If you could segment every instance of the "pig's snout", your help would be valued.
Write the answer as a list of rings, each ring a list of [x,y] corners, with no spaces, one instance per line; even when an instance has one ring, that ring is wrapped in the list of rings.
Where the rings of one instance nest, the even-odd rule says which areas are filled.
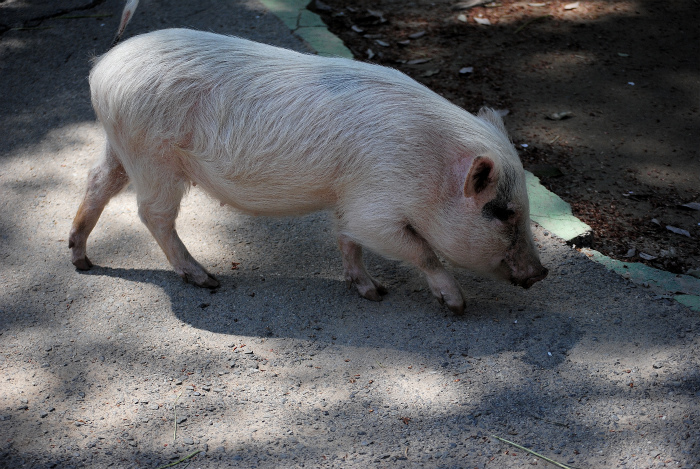
[[[535,268],[529,268],[527,276],[520,277],[512,276],[511,278],[511,282],[516,285],[520,286],[526,289],[530,288],[534,284],[546,278],[548,274],[548,269],[540,265]]]

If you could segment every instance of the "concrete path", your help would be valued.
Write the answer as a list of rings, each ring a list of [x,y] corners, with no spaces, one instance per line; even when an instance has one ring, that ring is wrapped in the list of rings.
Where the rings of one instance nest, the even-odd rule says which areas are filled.
[[[178,222],[182,238],[194,255],[223,282],[216,294],[183,284],[137,217],[133,191],[127,190],[108,205],[88,245],[95,269],[78,274],[71,265],[66,236],[84,189],[87,172],[104,142],[90,107],[87,80],[90,56],[104,52],[116,28],[122,2],[67,0],[59,3],[5,0],[0,7],[0,74],[0,467],[161,467],[198,453],[177,467],[332,467],[518,467],[549,464],[492,436],[516,442],[570,467],[597,468],[698,467],[700,432],[700,317],[685,306],[606,269],[541,227],[535,233],[551,277],[527,291],[460,272],[456,274],[468,298],[467,315],[454,318],[433,299],[416,270],[369,254],[366,265],[391,291],[382,303],[369,303],[345,288],[330,224],[325,214],[292,219],[258,219],[236,214],[194,189],[186,199]],[[284,23],[255,1],[143,1],[126,35],[179,25],[237,35],[302,51],[310,50]]]

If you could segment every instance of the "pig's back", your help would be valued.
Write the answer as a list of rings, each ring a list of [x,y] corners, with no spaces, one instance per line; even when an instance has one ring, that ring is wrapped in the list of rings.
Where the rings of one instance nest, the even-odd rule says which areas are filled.
[[[344,59],[320,58],[240,39],[191,30],[175,29],[153,32],[126,41],[99,59],[90,75],[93,106],[111,138],[118,140],[124,152],[133,155],[171,155],[189,176],[219,198],[243,210],[263,214],[298,213],[331,207],[351,191],[369,191],[380,198],[386,191],[411,193],[440,182],[447,157],[458,143],[460,130],[476,119],[398,71]]]

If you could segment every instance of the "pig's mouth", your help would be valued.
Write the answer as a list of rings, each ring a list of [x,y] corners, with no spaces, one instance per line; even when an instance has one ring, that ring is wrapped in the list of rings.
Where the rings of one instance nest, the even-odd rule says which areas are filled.
[[[525,289],[529,289],[531,286],[547,277],[549,271],[545,267],[541,267],[536,274],[528,277],[522,278],[517,278],[513,276],[509,277],[512,284],[522,287]]]

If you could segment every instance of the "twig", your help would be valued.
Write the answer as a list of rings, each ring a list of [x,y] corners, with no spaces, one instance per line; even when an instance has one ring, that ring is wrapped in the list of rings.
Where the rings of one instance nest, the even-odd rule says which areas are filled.
[[[55,17],[55,19],[77,19],[94,18],[98,18],[111,17],[114,15],[111,13],[101,13],[103,14],[83,15],[68,15]]]
[[[522,25],[514,31],[514,34],[517,34],[526,27],[532,23],[549,17],[552,15],[544,15],[542,16],[536,17],[528,21]]]
[[[529,453],[548,462],[557,466],[564,469],[577,469],[577,468],[560,463],[533,451],[520,445],[505,439],[492,434],[491,436],[501,441],[509,444],[513,446]]]
[[[174,403],[173,410],[174,408],[174,420],[175,424],[174,433],[174,438],[173,443],[174,445],[176,441],[177,427],[177,423],[176,408],[177,402],[182,394],[182,391],[177,397]]]
[[[202,450],[198,450],[179,460],[166,465],[161,466],[156,469],[163,469],[171,467],[179,464],[183,462],[188,460],[199,453],[203,451]]]
[[[557,141],[560,137],[558,134],[554,139],[549,142],[549,144],[552,144]]]
[[[8,30],[13,31],[26,31],[41,30],[45,30],[52,29],[52,27],[17,27],[15,28],[11,28]]]

